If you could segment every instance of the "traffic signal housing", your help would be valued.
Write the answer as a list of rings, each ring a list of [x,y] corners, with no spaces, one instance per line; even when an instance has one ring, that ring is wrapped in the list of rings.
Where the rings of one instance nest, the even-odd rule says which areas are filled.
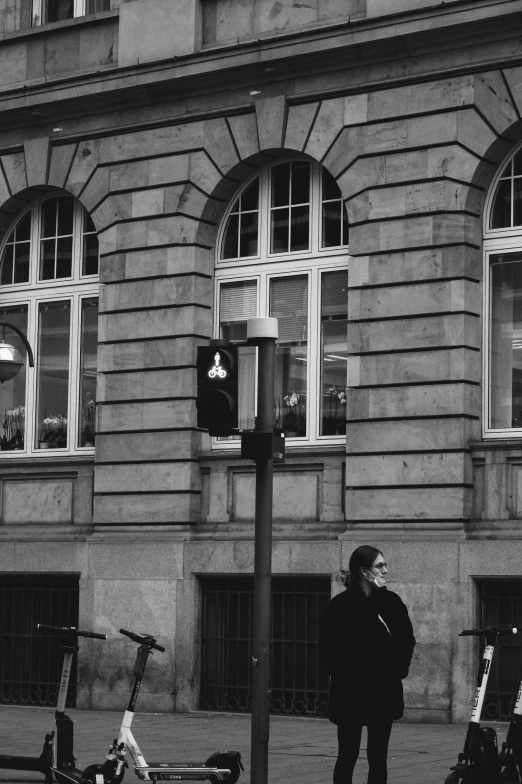
[[[197,354],[197,427],[208,430],[211,436],[225,437],[238,427],[238,347],[222,340],[212,340],[208,346],[199,346]]]

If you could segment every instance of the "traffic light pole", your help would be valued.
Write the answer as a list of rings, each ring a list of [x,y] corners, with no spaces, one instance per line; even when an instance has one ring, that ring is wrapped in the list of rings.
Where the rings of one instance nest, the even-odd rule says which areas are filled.
[[[273,457],[256,458],[255,535],[254,595],[253,622],[252,691],[251,762],[251,784],[268,784],[268,755],[270,700],[270,660],[271,592],[272,524],[273,481]],[[258,397],[256,431],[273,431],[273,413],[275,358],[275,343],[277,336],[277,321],[273,319],[255,319],[248,322],[249,336],[258,347]]]

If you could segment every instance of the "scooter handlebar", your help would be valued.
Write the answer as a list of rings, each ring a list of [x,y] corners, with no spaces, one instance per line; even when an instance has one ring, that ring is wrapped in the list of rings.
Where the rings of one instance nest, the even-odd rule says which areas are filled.
[[[59,632],[59,633],[73,635],[73,636],[106,640],[108,635],[80,630],[73,627],[62,627],[44,624],[37,624],[37,629]]]
[[[165,651],[164,647],[156,643],[156,641],[154,637],[147,635],[139,635],[124,629],[119,629],[120,633],[128,637],[136,643],[145,645],[150,648],[155,649],[161,652]]]
[[[517,627],[512,626],[508,627],[486,627],[482,629],[478,629],[464,630],[458,636],[485,636],[489,634],[496,634],[500,635],[505,634],[517,634]]]

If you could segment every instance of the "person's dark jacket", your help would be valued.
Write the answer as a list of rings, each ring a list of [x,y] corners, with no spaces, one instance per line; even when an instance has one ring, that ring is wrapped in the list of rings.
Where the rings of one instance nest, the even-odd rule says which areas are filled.
[[[402,718],[404,708],[402,680],[407,676],[415,644],[412,627],[405,604],[397,594],[384,588],[374,589],[368,598],[358,586],[354,588],[349,587],[332,599],[321,617],[319,627],[319,654],[321,662],[331,676],[329,707],[329,719],[336,724],[353,721],[367,724],[369,719],[378,717],[394,719]]]

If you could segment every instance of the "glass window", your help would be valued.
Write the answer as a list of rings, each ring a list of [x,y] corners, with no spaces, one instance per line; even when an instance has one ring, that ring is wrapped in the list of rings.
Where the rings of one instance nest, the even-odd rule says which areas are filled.
[[[270,316],[278,319],[279,338],[276,344],[275,387],[275,426],[281,428],[290,437],[302,437],[307,435],[307,398],[308,326],[308,275],[270,279]]]
[[[46,23],[50,23],[60,21],[74,17],[74,0],[45,0],[45,10],[44,19]]]
[[[0,285],[7,285],[17,283],[26,283],[29,279],[30,224],[30,215],[26,214],[19,223],[10,233],[4,246],[2,254],[0,281]]]
[[[220,337],[233,342],[247,341],[247,320],[256,317],[257,311],[257,280],[252,280],[238,282],[224,283],[220,289]],[[252,381],[256,373],[256,350],[254,346],[240,346],[238,362],[238,428],[253,429],[255,425],[255,386]]]
[[[342,270],[322,273],[321,304],[321,403],[320,419],[321,435],[337,435],[346,433],[346,403],[347,341],[348,293],[348,271]]]
[[[35,448],[66,448],[69,413],[68,408],[70,333],[71,305],[70,300],[39,303],[37,391],[39,401],[37,405],[39,430],[36,434]]]
[[[26,350],[24,344],[15,332],[4,328],[0,328],[3,340],[12,345],[20,352],[24,362],[18,374],[12,379],[0,384],[0,415],[2,419],[2,434],[0,440],[0,451],[23,450],[25,445],[26,379]],[[0,308],[0,320],[9,322],[20,329],[23,333],[27,335],[28,305],[17,306]]]
[[[111,0],[32,0],[33,18],[33,26],[57,22],[89,14],[110,10],[111,6]]]
[[[522,252],[493,255],[490,259],[490,427],[495,429],[522,428]]]
[[[0,414],[3,418],[3,429],[0,435],[1,452],[17,450],[40,456],[57,449],[67,452],[94,447],[95,433],[97,332],[98,310],[98,247],[96,231],[91,219],[80,203],[66,193],[44,198],[34,203],[8,232],[1,251],[2,267],[0,282],[3,303],[0,318],[20,328],[27,336],[35,357],[35,368],[27,370],[25,363],[17,376],[0,387]],[[6,341],[17,346],[25,358],[25,349],[14,332],[6,328]],[[22,257],[24,274],[17,276],[14,271]]]
[[[271,253],[283,253],[308,250],[310,240],[309,233],[310,223],[309,219],[310,205],[310,163],[306,161],[293,161],[273,166],[272,171],[271,196]]]
[[[297,159],[276,163],[264,169],[233,198],[224,220],[217,268],[218,298],[216,335],[240,344],[239,380],[240,398],[240,427],[253,427],[254,413],[242,419],[241,408],[252,410],[255,402],[255,349],[245,346],[247,320],[256,316],[270,316],[278,319],[279,337],[276,348],[276,367],[274,405],[274,422],[295,444],[318,443],[323,439],[342,439],[345,433],[348,281],[347,258],[348,224],[340,190],[334,178],[317,163],[306,159]],[[248,208],[255,211],[256,238],[255,259],[241,246],[240,233],[241,219]]]
[[[322,176],[322,230],[321,247],[325,248],[342,246],[348,244],[348,222],[341,195],[339,188],[335,180],[330,173],[323,169]]]
[[[223,258],[228,259],[252,256],[256,256],[258,252],[258,213],[259,183],[257,179],[243,191],[235,202],[229,214],[224,234],[222,253]]]
[[[505,167],[496,186],[489,224],[490,229],[498,229],[522,226],[522,151],[517,153]]]

